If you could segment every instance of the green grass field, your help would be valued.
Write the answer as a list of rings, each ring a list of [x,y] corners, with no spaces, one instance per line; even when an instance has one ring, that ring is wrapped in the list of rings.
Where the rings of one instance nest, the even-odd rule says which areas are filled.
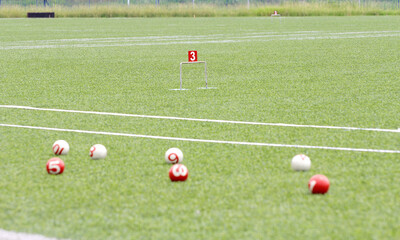
[[[196,139],[301,145],[297,148],[182,141],[19,128],[0,125],[0,229],[71,239],[400,239],[400,145],[400,131],[381,132],[375,129],[397,130],[400,126],[400,17],[344,17],[250,18],[61,19],[0,19],[0,124],[56,128]],[[207,122],[32,110],[7,108],[3,105],[178,117],[305,125],[374,128],[370,131]],[[165,163],[164,154],[169,147],[178,147],[184,152],[184,162],[190,171],[187,182],[172,183],[167,176],[170,165]],[[61,138],[70,143],[70,154],[61,157],[66,165],[64,174],[56,176],[48,175],[45,168],[47,160],[52,157],[52,143]],[[197,90],[205,85],[203,65],[184,66],[183,85],[189,91],[170,91],[179,87],[179,63],[187,60],[187,50],[198,50],[199,60],[207,60],[209,86],[217,89]],[[311,195],[307,188],[308,179],[315,174],[325,174],[330,180],[330,189],[327,195]],[[293,172],[290,167],[291,157],[303,152],[311,158],[312,168],[307,172]],[[89,147],[96,143],[104,144],[108,150],[107,159],[95,161],[89,158]],[[397,153],[365,152],[307,148],[302,146],[320,146],[355,149],[396,150]]]

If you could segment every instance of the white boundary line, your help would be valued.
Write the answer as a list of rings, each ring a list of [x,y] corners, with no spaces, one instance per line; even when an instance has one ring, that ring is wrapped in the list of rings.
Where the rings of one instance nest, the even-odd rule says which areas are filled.
[[[120,133],[97,131],[82,130],[70,129],[65,129],[45,127],[31,126],[20,125],[6,124],[0,124],[0,126],[7,127],[19,128],[32,129],[53,131],[81,133],[102,135],[119,136],[131,137],[140,138],[159,139],[163,140],[186,141],[191,142],[214,143],[224,144],[241,145],[258,146],[279,147],[292,148],[315,149],[333,150],[346,151],[363,152],[386,153],[396,153],[400,154],[400,150],[369,149],[355,148],[334,147],[322,146],[297,145],[269,143],[247,142],[230,141],[218,140],[211,140],[201,139],[185,138],[171,137],[159,136],[145,135],[124,133]]]
[[[0,229],[0,239],[3,240],[59,240],[55,238],[50,238],[37,234],[20,233],[20,232],[7,231],[2,229]]]
[[[349,35],[372,34],[393,34],[400,33],[400,31],[371,31],[349,32],[332,32],[310,31],[279,32],[267,32],[251,32],[238,35],[233,33],[229,34],[219,34],[197,35],[187,35],[153,36],[119,37],[97,38],[79,38],[61,39],[39,40],[14,41],[12,42],[2,42],[8,44],[22,44],[27,43],[44,44],[49,45],[47,44],[70,42],[75,42],[79,43],[84,42],[94,43],[101,42],[99,43],[109,42],[116,41],[114,42],[133,41],[167,41],[171,40],[175,41],[180,40],[199,40],[203,39],[207,40],[214,39],[237,38],[250,38],[254,37],[258,38],[263,37],[280,37],[295,36],[326,35]]]
[[[287,40],[292,41],[307,40],[330,39],[344,39],[367,38],[398,37],[400,36],[399,31],[373,31],[371,32],[333,32],[305,33],[280,34],[274,35],[267,33],[259,35],[231,36],[222,35],[216,36],[210,35],[210,37],[202,36],[193,36],[189,38],[186,36],[174,38],[174,36],[159,37],[155,36],[150,38],[136,37],[108,38],[100,38],[84,39],[80,40],[76,39],[72,39],[72,41],[65,41],[68,39],[54,40],[39,40],[35,41],[40,45],[14,45],[22,43],[26,41],[18,42],[11,42],[12,45],[2,45],[5,43],[1,42],[0,50],[11,50],[34,49],[71,48],[111,47],[149,46],[180,44],[199,44],[216,43],[214,44],[225,43],[254,42],[255,41],[262,42],[280,40],[282,41]],[[42,41],[53,41],[52,44],[46,44]],[[6,41],[5,44],[11,44]],[[73,43],[71,44],[64,44],[66,43]]]
[[[77,113],[84,114],[105,115],[110,116],[133,117],[142,118],[165,119],[173,120],[194,121],[201,122],[224,123],[234,124],[253,125],[273,126],[284,127],[310,128],[328,129],[349,130],[369,131],[382,132],[400,133],[400,129],[390,129],[368,128],[349,127],[335,126],[330,126],[308,125],[295,124],[277,123],[251,122],[245,121],[220,120],[210,119],[185,118],[183,117],[161,116],[147,115],[130,114],[120,113],[103,112],[91,111],[71,110],[59,109],[45,108],[41,108],[26,106],[4,105],[0,105],[0,108],[18,109],[31,110],[43,111],[58,112]]]

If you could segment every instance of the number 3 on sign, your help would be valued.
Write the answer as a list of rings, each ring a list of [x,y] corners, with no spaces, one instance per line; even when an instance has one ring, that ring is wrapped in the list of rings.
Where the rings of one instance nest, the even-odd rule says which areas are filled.
[[[188,51],[188,61],[191,62],[197,62],[197,51],[192,50],[194,51]]]

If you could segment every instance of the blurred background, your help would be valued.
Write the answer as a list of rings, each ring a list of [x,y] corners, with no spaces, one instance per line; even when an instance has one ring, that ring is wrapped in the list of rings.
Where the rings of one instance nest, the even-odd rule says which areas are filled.
[[[272,4],[275,5],[293,3],[316,3],[348,4],[361,7],[364,6],[377,5],[384,9],[397,9],[400,7],[399,2],[400,0],[355,0],[351,1],[347,0],[304,0],[300,1],[296,0],[0,0],[0,6],[8,6],[12,5],[17,6],[48,6],[52,7],[61,6],[66,6],[71,7],[76,6],[121,5],[165,5],[188,4],[195,6],[197,4],[208,4],[220,6],[230,6],[234,5],[255,6]]]

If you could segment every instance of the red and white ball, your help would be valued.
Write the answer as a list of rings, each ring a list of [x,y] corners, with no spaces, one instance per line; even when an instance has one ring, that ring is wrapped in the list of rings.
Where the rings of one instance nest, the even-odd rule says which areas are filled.
[[[176,163],[181,163],[183,160],[183,155],[182,151],[178,148],[171,148],[167,150],[165,154],[165,159],[167,163],[175,164]]]
[[[169,171],[169,176],[172,182],[173,181],[185,181],[188,177],[188,169],[182,164],[176,164],[172,166]]]
[[[59,158],[55,157],[50,159],[49,159],[46,165],[47,172],[50,174],[54,175],[58,175],[63,173],[65,167],[64,162]]]
[[[55,155],[67,155],[69,151],[70,148],[68,143],[64,140],[59,140],[55,141],[52,147],[53,151]]]
[[[311,166],[311,161],[309,157],[303,154],[298,154],[292,158],[291,165],[292,169],[296,171],[306,171],[310,170]]]
[[[313,194],[324,194],[328,192],[330,185],[330,183],[327,177],[323,175],[317,174],[319,175],[315,175],[309,180],[308,185],[309,191]]]
[[[107,150],[104,145],[100,144],[94,144],[90,149],[89,156],[93,159],[95,160],[102,159],[106,158],[107,154]]]

